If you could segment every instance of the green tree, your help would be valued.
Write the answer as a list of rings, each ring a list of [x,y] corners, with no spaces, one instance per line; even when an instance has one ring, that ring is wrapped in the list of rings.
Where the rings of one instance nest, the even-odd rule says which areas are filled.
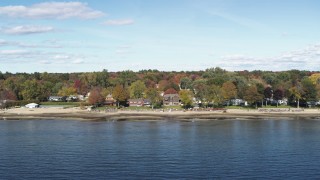
[[[95,72],[96,76],[96,80],[98,88],[99,87],[106,88],[109,84],[108,80],[109,76],[109,74],[107,70],[105,68],[103,71],[99,72]]]
[[[40,88],[36,80],[34,79],[32,80],[28,80],[24,82],[22,86],[23,86],[23,89],[21,93],[24,100],[40,100],[40,92]]]
[[[277,75],[275,73],[271,72],[264,72],[262,76],[262,77],[268,85],[272,85],[273,87],[273,85],[278,83],[279,79],[277,79]]]
[[[162,101],[162,99],[159,93],[156,88],[148,88],[146,91],[146,98],[150,99],[151,103],[152,109],[156,106],[160,106]]]
[[[136,73],[132,72],[134,71],[127,70],[125,71],[120,72],[119,76],[120,82],[125,88],[126,88],[131,85],[131,83],[137,80],[138,79]]]
[[[16,76],[10,76],[5,79],[3,83],[3,89],[13,92],[18,99],[22,99],[21,90],[22,92],[23,87],[22,87],[25,82],[26,82],[26,78],[24,76],[20,75]]]
[[[209,87],[206,83],[206,80],[202,79],[197,79],[199,80],[195,80],[193,83],[194,90],[195,96],[198,100],[200,100],[202,104],[206,104],[208,100],[207,98],[209,94]]]
[[[247,79],[245,77],[238,75],[236,75],[232,77],[231,80],[236,86],[237,90],[237,97],[242,98],[243,98],[244,94],[245,91],[249,83]]]
[[[130,88],[130,97],[133,98],[143,98],[144,93],[146,89],[146,87],[144,83],[140,80],[133,82],[130,87],[129,90]]]
[[[40,90],[39,88],[40,94],[39,99],[42,101],[46,101],[48,97],[52,94],[52,90],[54,86],[54,84],[48,81],[43,81],[39,83],[38,82],[39,86]]]
[[[184,108],[186,109],[191,107],[192,105],[192,101],[193,95],[191,91],[187,90],[182,90],[179,92],[179,96]]]
[[[191,79],[187,77],[184,77],[180,79],[180,88],[183,89],[192,89],[192,80]]]
[[[224,70],[218,67],[214,68],[212,68],[206,69],[202,76],[203,78],[207,79],[207,85],[216,85],[220,86],[225,82],[229,80],[229,75],[226,70]]]
[[[208,98],[207,96],[208,101],[212,102],[214,104],[212,105],[216,105],[218,106],[223,102],[224,98],[224,94],[223,89],[216,85],[211,85],[209,89]]]
[[[304,99],[307,101],[311,101],[316,100],[317,96],[317,91],[316,86],[312,81],[312,80],[306,77],[302,79],[301,83],[303,87],[304,95]]]

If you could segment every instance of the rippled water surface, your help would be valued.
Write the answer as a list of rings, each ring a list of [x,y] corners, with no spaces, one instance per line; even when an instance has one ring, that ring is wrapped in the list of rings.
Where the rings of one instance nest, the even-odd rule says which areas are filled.
[[[320,121],[303,119],[289,120],[223,120],[200,122],[156,121],[114,122],[100,122],[53,120],[0,121],[0,179],[107,179],[175,179],[179,178],[186,179],[240,178],[247,179],[265,178],[292,179],[320,178]]]

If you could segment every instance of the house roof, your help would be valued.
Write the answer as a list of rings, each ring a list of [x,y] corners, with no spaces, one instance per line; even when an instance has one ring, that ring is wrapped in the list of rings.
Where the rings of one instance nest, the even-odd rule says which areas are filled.
[[[24,106],[38,106],[39,104],[34,103],[30,103],[26,105]]]
[[[164,97],[179,97],[179,95],[177,94],[165,94]]]

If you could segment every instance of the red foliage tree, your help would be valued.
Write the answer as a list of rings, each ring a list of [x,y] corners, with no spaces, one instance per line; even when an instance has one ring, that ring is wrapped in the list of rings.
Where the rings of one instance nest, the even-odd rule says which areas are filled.
[[[104,102],[105,99],[104,98],[101,93],[101,89],[99,88],[94,88],[94,89],[90,91],[90,96],[89,94],[88,102],[93,105],[95,104],[99,104]]]
[[[0,99],[5,100],[17,100],[17,98],[15,94],[11,91],[7,90],[3,90],[5,91],[0,92]]]

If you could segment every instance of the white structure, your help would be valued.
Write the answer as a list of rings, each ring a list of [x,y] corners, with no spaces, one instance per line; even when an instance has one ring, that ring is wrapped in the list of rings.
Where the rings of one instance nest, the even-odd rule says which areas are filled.
[[[34,103],[30,103],[24,106],[27,108],[39,108],[39,104]]]

